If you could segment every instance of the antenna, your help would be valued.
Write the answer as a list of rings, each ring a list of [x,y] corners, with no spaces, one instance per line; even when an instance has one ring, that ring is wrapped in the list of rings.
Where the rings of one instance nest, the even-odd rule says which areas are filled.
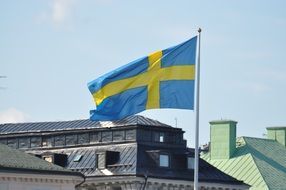
[[[0,90],[3,90],[7,88],[4,87],[0,86]],[[0,75],[0,78],[8,78],[6,76]]]
[[[178,121],[177,117],[175,117],[175,126],[177,129],[177,121]]]

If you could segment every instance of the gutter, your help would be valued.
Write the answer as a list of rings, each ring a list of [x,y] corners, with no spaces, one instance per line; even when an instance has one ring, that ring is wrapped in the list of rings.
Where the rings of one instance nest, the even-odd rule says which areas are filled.
[[[4,172],[13,173],[17,172],[18,173],[35,174],[53,175],[60,175],[73,176],[77,176],[84,177],[83,173],[77,172],[66,170],[56,170],[40,169],[24,168],[10,167],[6,167],[0,166],[0,172]]]
[[[85,175],[83,175],[83,181],[76,185],[75,184],[75,189],[76,189],[81,186],[81,185],[85,183],[86,179]]]
[[[143,190],[145,190],[148,178],[147,174],[144,175],[145,180],[144,183]]]

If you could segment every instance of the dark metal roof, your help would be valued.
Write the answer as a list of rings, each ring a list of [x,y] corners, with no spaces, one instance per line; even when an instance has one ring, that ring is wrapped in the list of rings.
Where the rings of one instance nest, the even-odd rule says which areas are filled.
[[[183,158],[187,155],[193,157],[194,155],[194,149],[183,149],[185,148],[177,149],[171,149],[170,147],[166,147],[163,149],[154,150],[155,147],[142,145],[138,147],[139,149],[137,164],[137,175],[143,175],[141,176],[147,175],[150,177],[160,178],[175,179],[183,179],[193,181],[194,179],[194,170],[190,169],[187,169],[186,159]],[[222,172],[210,164],[200,158],[199,163],[199,181],[210,182],[216,182],[230,184],[243,184],[243,182],[239,181],[232,177]],[[158,167],[159,163],[154,163],[154,158],[156,157],[156,153],[157,151],[157,160],[159,155],[158,153],[162,152],[164,153],[168,152],[171,156],[170,162],[171,168]],[[148,154],[148,152],[153,152],[153,155]],[[143,153],[147,151],[147,154]]]
[[[133,115],[135,116],[130,116],[124,119],[115,121],[106,121],[100,122],[96,121],[92,121],[88,119],[68,121],[46,122],[23,123],[14,123],[0,124],[0,134],[24,133],[27,132],[44,132],[57,131],[70,130],[83,129],[102,128],[106,127],[109,128],[111,127],[130,126],[138,125],[143,126],[151,126],[168,127],[172,127],[168,125],[152,119],[137,115]]]
[[[193,151],[185,147],[185,144],[180,144],[180,146],[169,146],[165,144],[145,142],[139,142],[127,143],[111,143],[102,145],[75,147],[71,148],[67,147],[62,148],[50,149],[48,150],[53,152],[67,155],[67,162],[66,169],[71,169],[69,170],[80,172],[87,177],[118,176],[126,175],[143,176],[147,173],[148,176],[157,178],[184,179],[193,181],[193,171],[186,168],[182,163],[186,164],[185,159],[186,154],[192,155]],[[139,126],[146,127],[150,126],[167,127],[164,129],[168,130],[172,127],[163,123],[141,116],[131,116],[121,120],[110,122],[95,122],[88,120],[82,120],[55,122],[26,123],[10,124],[0,124],[0,135],[22,133],[38,132],[61,131],[84,129],[88,129],[110,127],[133,126]],[[232,177],[228,176],[204,161],[200,160],[200,166],[199,177],[200,181],[204,181],[237,184],[242,184],[242,182],[236,180]],[[119,153],[117,162],[107,164],[106,169],[101,169],[98,164],[98,163],[104,160],[97,155],[108,152]],[[170,152],[172,165],[170,168],[166,168],[158,167],[158,152],[163,151]],[[46,150],[39,149],[30,152],[43,154]],[[140,132],[139,136],[145,134]],[[114,156],[107,156],[109,158]]]
[[[106,169],[111,172],[113,176],[122,175],[136,175],[137,147],[136,142],[131,144],[125,144],[113,146],[97,146],[85,148],[61,150],[58,152],[63,153],[68,155],[67,165],[66,168],[75,171],[83,173],[86,177],[97,176],[106,176],[103,170],[98,169],[96,165],[98,161],[97,154],[102,153],[106,151],[120,152],[119,160],[115,164],[107,165]],[[77,162],[73,159],[78,155],[82,155],[81,160]]]
[[[58,153],[66,154],[68,155],[66,168],[75,171],[80,172],[87,177],[111,177],[128,175],[126,176],[143,176],[147,175],[149,177],[167,179],[194,180],[193,170],[186,169],[186,165],[184,168],[177,168],[177,166],[173,165],[169,168],[163,168],[158,166],[158,164],[152,165],[153,160],[148,154],[148,149],[152,152],[158,153],[163,150],[159,147],[158,151],[155,146],[152,146],[134,143],[129,143],[125,144],[109,145],[69,149],[62,149],[55,151]],[[200,158],[199,180],[206,182],[215,182],[229,184],[243,184],[243,183],[220,171]],[[99,169],[97,165],[99,161],[97,155],[106,151],[120,152],[119,159],[113,164],[107,164],[105,169]],[[171,158],[172,164],[180,162],[184,160],[176,160],[175,155],[181,155],[180,159],[184,155],[193,155],[193,151],[189,149],[171,149],[166,146],[163,152],[169,152],[173,157]],[[82,155],[80,161],[74,161],[76,156]]]

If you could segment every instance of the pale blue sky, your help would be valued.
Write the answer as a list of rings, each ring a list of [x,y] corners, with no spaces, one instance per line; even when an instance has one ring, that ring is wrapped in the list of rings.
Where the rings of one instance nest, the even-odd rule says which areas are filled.
[[[201,100],[200,145],[209,141],[209,120],[232,119],[238,121],[238,135],[262,137],[266,126],[286,125],[286,117],[285,113],[286,103],[286,10],[286,0],[272,1],[245,0],[237,1],[167,1],[159,0],[155,1],[147,0],[142,1],[122,0],[46,0],[7,1],[2,0],[0,6],[0,75],[4,75],[8,78],[0,78],[0,87],[7,87],[0,90],[0,122],[6,122],[71,120],[89,118],[89,110],[95,107],[86,85],[90,81],[109,71],[152,52],[172,46],[184,41],[195,35],[198,27],[202,27],[201,68]],[[177,117],[179,127],[186,131],[185,137],[190,145],[194,145],[194,112],[183,110],[150,110],[140,114],[174,126]]]

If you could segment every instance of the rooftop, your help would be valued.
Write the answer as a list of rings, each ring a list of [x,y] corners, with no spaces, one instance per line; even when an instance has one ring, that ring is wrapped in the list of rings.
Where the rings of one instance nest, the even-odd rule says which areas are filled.
[[[8,135],[10,140],[6,140],[5,143],[15,140],[15,143],[20,145],[15,147],[21,148],[26,143],[23,150],[36,155],[41,155],[44,159],[54,161],[55,164],[57,159],[49,159],[56,155],[61,155],[65,156],[64,161],[66,169],[82,173],[87,177],[136,176],[145,176],[157,178],[170,179],[193,180],[193,170],[187,166],[188,157],[193,158],[193,150],[188,149],[183,138],[182,130],[142,116],[131,116],[122,120],[111,122],[95,122],[88,120],[82,120],[55,122],[25,123],[9,124],[0,124],[0,136],[4,138]],[[77,130],[81,132],[85,129],[92,129],[104,127],[123,127],[121,126],[142,126],[143,130],[136,127],[136,130],[130,130],[137,133],[131,134],[129,128],[126,130],[111,130],[109,134],[112,140],[119,131],[124,132],[120,135],[125,138],[129,137],[133,140],[121,141],[104,141],[104,143],[85,143],[81,144],[77,139],[79,134]],[[243,184],[243,182],[239,181],[215,168],[203,160],[200,161],[199,181],[214,182],[229,184]],[[45,131],[50,132],[54,131],[61,132],[66,134],[52,138],[53,136],[49,134],[49,138],[56,144],[59,140],[63,140],[62,146],[57,146],[41,147],[41,141]],[[168,167],[160,167],[160,154],[168,155],[170,162]],[[87,135],[87,139],[93,139],[98,133],[102,136],[107,134],[106,130],[101,132]],[[23,160],[22,168],[33,168],[33,165],[29,165],[28,158]],[[50,166],[39,164],[34,165],[35,169],[40,169],[47,170]],[[33,138],[33,145],[32,147],[30,137],[25,137],[35,132],[39,132],[37,138]],[[39,147],[35,148],[35,139],[39,139]],[[70,140],[75,143],[70,146]],[[17,167],[17,161],[13,162]],[[71,132],[76,135],[70,135]],[[64,169],[60,167],[55,169]],[[48,162],[43,161],[46,165]],[[157,127],[161,128],[158,131]]]
[[[45,122],[23,123],[14,123],[0,124],[0,134],[10,134],[30,132],[46,132],[57,131],[70,130],[83,129],[102,128],[106,127],[107,128],[115,127],[130,126],[138,125],[143,126],[151,126],[168,127],[172,127],[168,125],[160,122],[156,120],[150,119],[142,116],[136,115],[132,116],[130,116],[124,119],[115,121],[105,121],[101,122],[97,121],[92,121],[88,119],[68,121]]]
[[[253,184],[252,189],[260,189],[258,190],[267,189],[281,189],[282,187],[286,187],[286,151],[285,147],[276,141],[268,139],[255,138],[249,137],[238,137],[236,143],[237,141],[237,147],[236,151],[233,156],[229,159],[210,159],[210,152],[202,153],[201,157],[208,162],[219,169],[232,176],[249,184]]]

